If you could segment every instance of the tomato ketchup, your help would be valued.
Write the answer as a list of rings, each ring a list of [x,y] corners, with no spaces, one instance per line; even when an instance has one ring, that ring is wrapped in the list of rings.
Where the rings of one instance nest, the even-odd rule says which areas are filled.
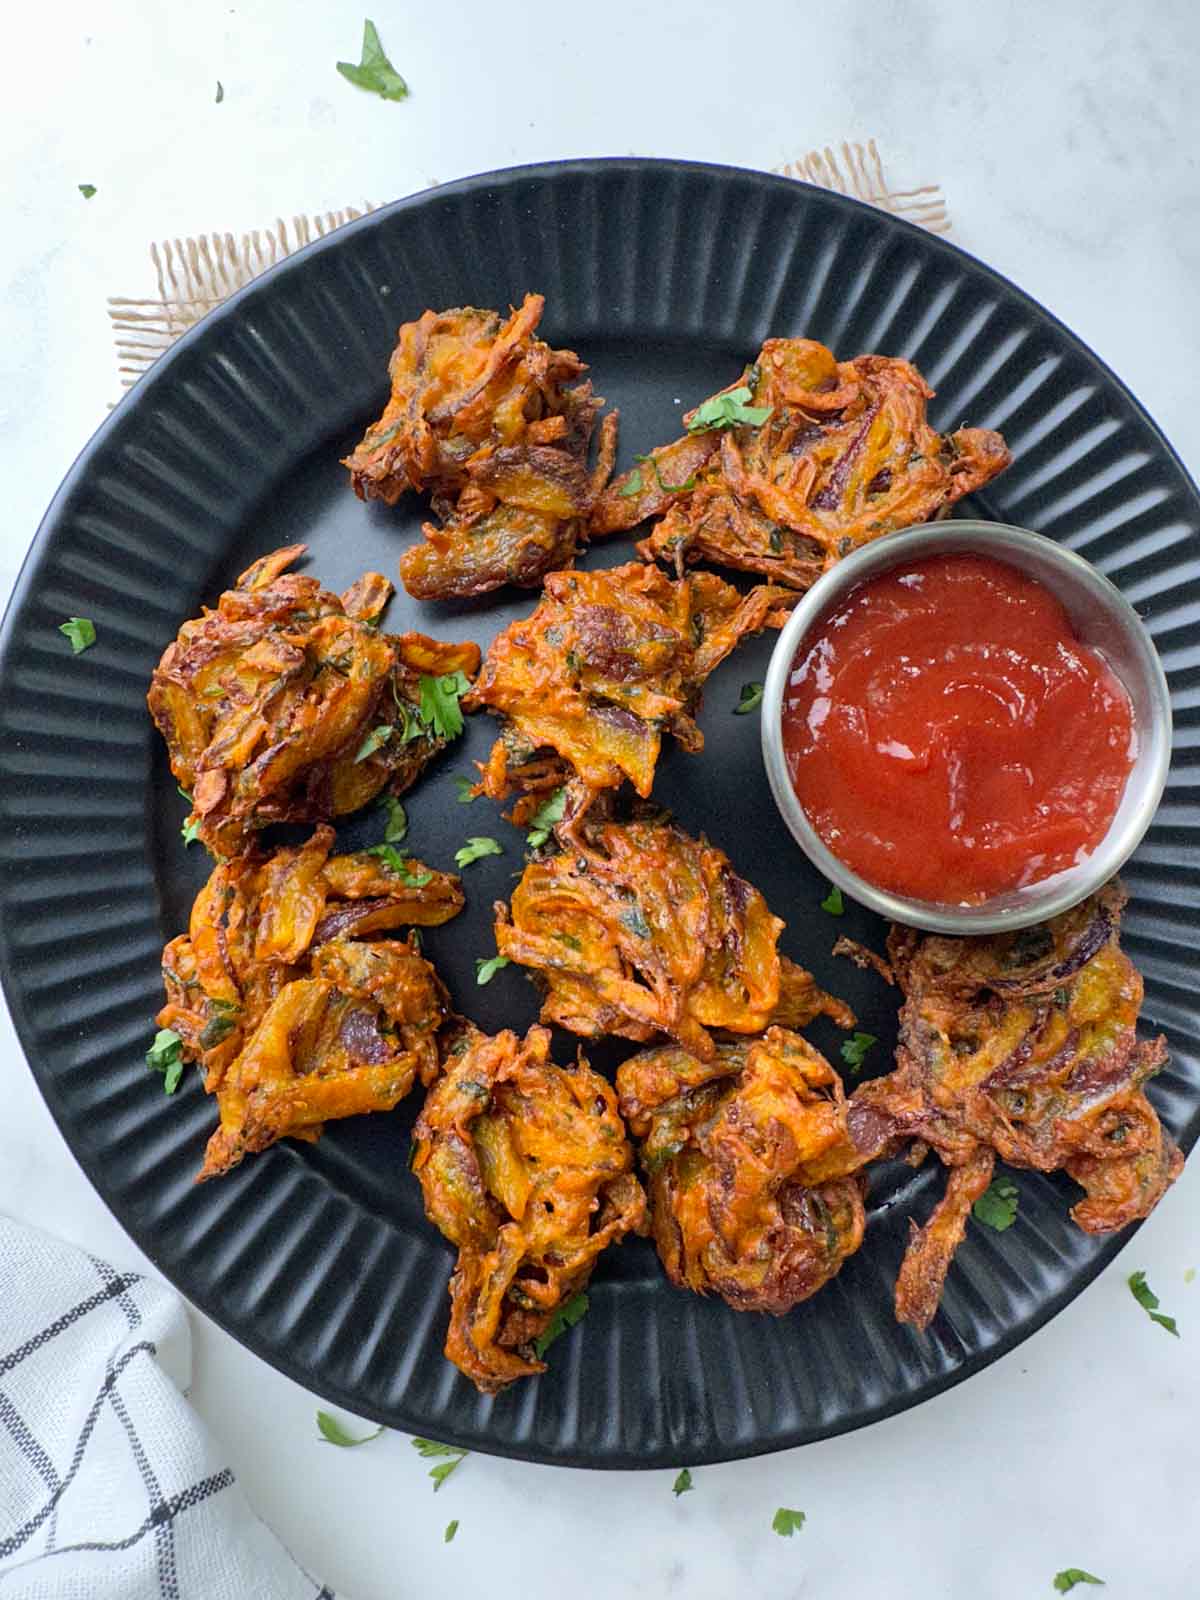
[[[918,899],[969,904],[1045,878],[1087,857],[1102,840],[1116,811],[1137,750],[1130,697],[1099,653],[1081,644],[1061,603],[1039,581],[999,560],[978,555],[946,554],[904,563],[858,586],[808,634],[792,666],[783,701],[783,741],[791,781],[804,810],[829,849],[875,886]]]

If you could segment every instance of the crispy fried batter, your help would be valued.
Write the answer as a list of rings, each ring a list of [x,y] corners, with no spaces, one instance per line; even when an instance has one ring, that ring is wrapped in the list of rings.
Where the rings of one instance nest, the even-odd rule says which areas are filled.
[[[587,369],[574,352],[553,349],[535,335],[544,307],[543,296],[530,294],[508,318],[473,308],[424,313],[416,322],[403,325],[389,367],[392,389],[387,408],[346,462],[356,494],[394,504],[406,490],[431,490],[438,524],[425,524],[425,540],[406,551],[401,561],[401,578],[409,594],[425,599],[475,596],[507,583],[534,588],[549,569],[570,565],[585,536],[589,515],[610,474],[616,447],[616,413],[602,422],[596,466],[587,466],[591,439],[603,400],[593,394],[590,382],[576,382]]]
[[[378,574],[365,574],[341,599],[323,589],[315,578],[285,571],[306,549],[297,544],[260,559],[201,618],[185,623],[156,668],[147,700],[151,713],[167,743],[173,775],[192,799],[198,835],[214,854],[232,856],[246,849],[254,830],[271,823],[320,821],[356,810],[386,788],[401,794],[446,743],[419,716],[421,676],[476,672],[480,654],[474,644],[441,643],[417,632],[388,637],[371,625],[386,604],[393,586]],[[381,728],[388,731],[364,754],[364,740]]]
[[[536,791],[556,785],[573,772],[590,792],[616,787],[627,777],[642,798],[650,795],[664,728],[693,753],[703,748],[703,736],[693,720],[704,680],[744,637],[780,620],[775,608],[785,594],[762,585],[745,596],[711,573],[693,573],[676,582],[648,564],[634,563],[611,569],[551,574],[542,600],[530,616],[511,625],[492,642],[467,707],[487,706],[507,720],[483,773],[482,792],[499,801],[516,789]]]
[[[669,825],[636,822],[593,826],[564,853],[528,864],[513,894],[511,908],[497,904],[496,943],[500,954],[534,970],[547,987],[541,1018],[588,1038],[609,1034],[644,1042],[666,1032],[701,1060],[712,1061],[716,1048],[708,1028],[755,1034],[783,1012],[789,1025],[800,1025],[822,1012],[851,1027],[854,1014],[815,986],[809,974],[779,956],[776,946],[783,923],[771,914],[761,894],[737,875],[723,853]]]
[[[460,1251],[450,1285],[451,1314],[445,1354],[484,1394],[497,1392],[515,1379],[546,1370],[532,1347],[559,1309],[586,1286],[600,1252],[632,1231],[645,1231],[645,1200],[611,1086],[581,1058],[569,1069],[549,1061],[549,1031],[534,1027],[523,1042],[508,1030],[493,1038],[473,1033],[429,1093],[415,1129],[412,1167],[421,1183],[428,1217]]]
[[[1142,1085],[1166,1060],[1165,1040],[1138,1041],[1135,1028],[1143,993],[1142,979],[1118,945],[1122,891],[1113,884],[1081,906],[1043,925],[999,937],[958,939],[895,928],[888,942],[892,965],[904,996],[896,1071],[855,1090],[849,1122],[864,1161],[913,1141],[929,1146],[954,1170],[944,1199],[924,1228],[916,1231],[897,1286],[897,1316],[923,1329],[935,1313],[945,1276],[972,1204],[988,1185],[994,1159],[1045,1172],[1063,1169],[1087,1191],[1070,1214],[1088,1232],[1114,1231],[1149,1213],[1181,1169],[1183,1159],[1146,1097]]]
[[[464,902],[458,879],[410,861],[401,872],[366,852],[330,858],[334,830],[320,826],[305,845],[268,855],[250,854],[218,864],[193,905],[189,932],[168,943],[162,958],[167,1000],[157,1022],[181,1036],[183,1059],[201,1064],[207,1091],[217,1096],[222,1125],[210,1140],[201,1178],[215,1176],[282,1137],[318,1138],[325,1120],[394,1107],[419,1077],[429,1083],[438,1068],[435,1034],[448,1010],[439,978],[412,941],[357,942],[367,935],[407,925],[437,926],[457,914]]]
[[[674,1045],[639,1053],[619,1067],[617,1081],[621,1112],[641,1146],[641,1161],[647,1175],[654,1238],[669,1279],[679,1287],[720,1294],[734,1309],[783,1313],[821,1288],[860,1245],[866,1225],[861,1176],[825,1177],[828,1167],[854,1167],[858,1158],[847,1129],[847,1107],[840,1077],[800,1035],[774,1026],[761,1039],[721,1043],[710,1061],[702,1061]]]
[[[602,496],[590,522],[593,537],[630,528],[651,515],[661,518],[638,550],[648,559],[663,559],[680,569],[684,562],[707,561],[767,576],[801,591],[850,550],[894,530],[925,522],[999,473],[1011,460],[1001,436],[988,430],[968,428],[940,437],[926,422],[926,403],[934,394],[911,363],[872,354],[839,364],[827,348],[809,339],[770,339],[739,382],[751,389],[754,406],[772,408],[765,422],[691,435],[653,452],[648,462],[615,481]]]

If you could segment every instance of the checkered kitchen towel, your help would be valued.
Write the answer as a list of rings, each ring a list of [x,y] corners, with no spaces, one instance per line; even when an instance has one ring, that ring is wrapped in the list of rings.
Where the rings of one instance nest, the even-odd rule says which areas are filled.
[[[332,1591],[307,1577],[247,1504],[214,1443],[179,1392],[190,1373],[190,1341],[183,1305],[171,1290],[134,1272],[119,1272],[108,1264],[0,1216],[0,1600],[333,1600]]]

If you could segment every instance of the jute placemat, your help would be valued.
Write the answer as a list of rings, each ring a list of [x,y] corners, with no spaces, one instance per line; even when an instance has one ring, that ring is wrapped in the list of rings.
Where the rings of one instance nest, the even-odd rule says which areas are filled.
[[[143,298],[109,297],[108,310],[116,346],[119,381],[128,391],[176,339],[228,296],[275,263],[317,238],[376,208],[372,203],[313,216],[299,216],[237,237],[225,232],[151,243],[150,256],[156,278],[157,294]],[[775,172],[855,197],[940,234],[952,226],[940,187],[932,184],[906,190],[893,188],[885,178],[879,150],[873,138],[864,144],[844,142],[837,153],[828,146],[784,163]]]

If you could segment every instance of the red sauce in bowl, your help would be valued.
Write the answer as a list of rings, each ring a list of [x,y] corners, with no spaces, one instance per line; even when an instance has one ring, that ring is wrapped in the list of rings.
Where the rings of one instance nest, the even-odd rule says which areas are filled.
[[[1042,879],[1087,857],[1103,839],[1119,804],[1136,751],[1132,709],[1126,691],[1099,654],[1080,643],[1060,602],[1037,580],[994,558],[951,553],[902,564],[854,589],[805,639],[791,669],[783,705],[783,743],[792,784],[806,814],[826,845],[865,880],[892,892],[929,901],[972,903]]]

